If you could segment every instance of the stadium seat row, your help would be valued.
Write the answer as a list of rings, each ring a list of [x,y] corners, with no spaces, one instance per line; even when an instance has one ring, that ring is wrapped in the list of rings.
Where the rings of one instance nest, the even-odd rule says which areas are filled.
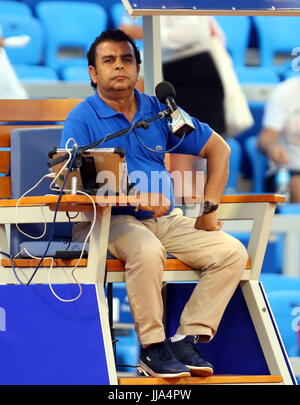
[[[4,12],[0,12],[0,24],[3,36],[7,37],[24,34],[30,36],[31,40],[27,45],[21,48],[6,48],[9,57],[21,79],[34,80],[44,79],[51,80],[63,79],[63,69],[70,66],[79,66],[86,67],[86,53],[95,37],[108,26],[108,18],[106,10],[96,3],[75,2],[71,4],[67,1],[46,1],[37,3],[35,10],[36,16],[27,13],[21,14]],[[8,5],[6,9],[10,10],[9,3],[17,5],[17,1],[0,2],[0,11],[4,3]],[[19,6],[26,6],[19,2]]]
[[[84,81],[88,80],[85,54],[91,42],[101,31],[109,27],[116,27],[125,22],[141,25],[142,19],[133,20],[127,15],[124,7],[120,0],[100,0],[78,1],[74,0],[54,1],[32,0],[17,1],[13,0],[0,0],[0,25],[4,36],[27,34],[31,36],[31,42],[23,48],[13,49],[7,48],[7,52],[21,79],[34,80],[34,79]],[[298,64],[298,39],[300,35],[300,17],[274,17],[258,16],[254,17],[240,16],[217,16],[216,19],[224,31],[227,39],[226,46],[232,57],[237,74],[242,83],[276,83],[285,78],[297,75],[300,68]],[[254,29],[256,33],[259,53],[259,66],[248,66],[247,55]],[[27,65],[34,66],[32,70],[28,69]],[[278,54],[281,58],[278,64]]]

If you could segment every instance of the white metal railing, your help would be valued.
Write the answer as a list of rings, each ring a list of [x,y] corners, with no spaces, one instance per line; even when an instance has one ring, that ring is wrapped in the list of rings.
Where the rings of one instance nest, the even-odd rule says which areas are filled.
[[[282,233],[284,234],[283,256],[283,265],[282,274],[295,277],[300,277],[300,215],[290,214],[275,214],[272,221],[271,232],[269,240],[272,240],[277,234]],[[251,232],[253,221],[251,220],[229,220],[224,223],[223,230],[227,232]],[[185,214],[192,217],[196,216],[195,208],[190,208],[186,210]]]

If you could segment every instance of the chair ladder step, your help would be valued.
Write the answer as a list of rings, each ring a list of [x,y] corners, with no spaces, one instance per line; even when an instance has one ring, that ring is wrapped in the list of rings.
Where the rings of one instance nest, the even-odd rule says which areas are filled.
[[[168,378],[164,378],[146,377],[142,376],[138,377],[119,377],[118,380],[119,385],[191,385],[206,384],[204,385],[216,384],[220,385],[225,384],[279,384],[283,381],[281,376],[273,375],[215,375],[208,377],[190,377]]]

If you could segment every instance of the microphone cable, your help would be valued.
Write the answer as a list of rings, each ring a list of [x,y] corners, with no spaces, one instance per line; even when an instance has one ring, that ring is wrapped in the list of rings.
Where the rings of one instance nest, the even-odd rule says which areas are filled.
[[[149,147],[142,142],[142,141],[133,129],[133,132],[138,141],[143,147],[152,152],[163,154],[165,153],[169,153],[171,152],[181,145],[181,144],[185,138],[186,134],[184,132],[182,136],[177,144],[171,148],[167,150],[155,150]]]

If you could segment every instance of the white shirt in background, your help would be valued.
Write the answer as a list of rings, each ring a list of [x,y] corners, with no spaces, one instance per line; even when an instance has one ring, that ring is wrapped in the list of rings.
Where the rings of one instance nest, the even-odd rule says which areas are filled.
[[[223,39],[225,42],[225,36],[222,30],[214,18],[209,16],[160,16],[161,34],[162,60],[163,63],[175,61],[183,58],[192,56],[202,52],[209,51],[212,32],[211,24],[215,30]]]
[[[263,127],[271,128],[279,132],[279,137],[278,142],[284,146],[288,153],[290,161],[284,167],[291,170],[300,170],[300,74],[299,77],[295,77],[286,80],[281,83],[274,89],[268,102],[267,102],[263,120]],[[277,168],[273,161],[269,163],[271,167],[270,172],[274,172]]]

